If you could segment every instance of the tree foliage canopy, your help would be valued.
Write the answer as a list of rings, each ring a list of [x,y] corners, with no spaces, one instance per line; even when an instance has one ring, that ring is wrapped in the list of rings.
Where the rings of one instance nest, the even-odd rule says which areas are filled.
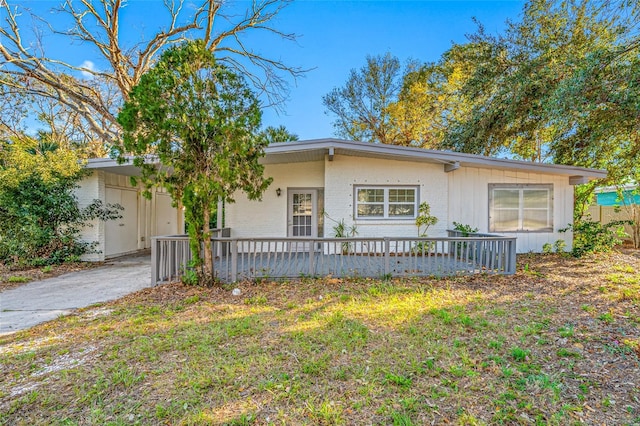
[[[204,260],[204,278],[208,281],[212,280],[211,237],[209,222],[215,204],[220,200],[233,203],[234,192],[243,190],[251,200],[259,198],[271,181],[263,177],[264,167],[257,162],[264,153],[266,141],[259,133],[261,114],[258,101],[243,79],[218,62],[203,41],[192,41],[168,49],[153,68],[140,79],[140,83],[134,87],[118,119],[124,130],[123,152],[136,153],[135,164],[142,167],[147,184],[157,182],[165,186],[175,201],[184,206],[194,253]],[[154,152],[161,164],[159,168],[147,161],[149,152]]]
[[[366,65],[359,69],[352,69],[344,86],[333,90],[323,97],[323,103],[327,111],[335,115],[334,127],[338,135],[349,139],[392,144],[401,144],[398,133],[392,130],[388,108],[390,104],[396,100],[402,85],[403,71],[398,59],[389,53],[383,56],[367,56]]]
[[[11,139],[0,143],[0,263],[41,265],[76,260],[83,254],[92,250],[94,244],[80,240],[80,230],[89,221],[96,219],[107,220],[119,217],[119,206],[105,205],[96,199],[86,207],[80,207],[74,193],[77,183],[85,174],[74,151],[54,143],[43,134],[37,139],[25,137]]]
[[[521,20],[508,22],[503,34],[491,35],[480,24],[467,43],[453,45],[437,62],[416,67],[400,76],[398,59],[380,58],[388,67],[377,66],[370,58],[363,70],[351,72],[344,88],[336,89],[324,98],[325,106],[339,118],[335,123],[338,134],[368,141],[444,149],[491,156],[504,156],[538,162],[550,162],[605,169],[609,172],[609,182],[640,182],[640,85],[640,3],[626,0],[531,0],[525,3]],[[596,182],[578,189],[578,205],[588,199]],[[370,90],[378,81],[391,83],[380,86],[388,90]]]
[[[606,169],[609,174],[609,181],[619,183],[638,180],[638,163],[640,159],[640,122],[638,114],[640,102],[640,3],[623,1],[592,2],[585,0],[562,1],[550,0],[532,0],[526,4],[521,22],[510,22],[505,34],[497,36],[488,35],[481,26],[469,41],[484,53],[477,57],[470,57],[474,66],[460,92],[470,106],[469,113],[456,120],[445,135],[444,146],[459,151],[495,155],[507,153],[523,159]],[[596,182],[578,189],[577,206],[582,206],[590,197]],[[577,216],[581,216],[583,209],[577,208]]]
[[[289,132],[284,125],[276,126],[269,126],[262,131],[261,134],[266,140],[267,144],[297,141],[299,139],[299,135]]]

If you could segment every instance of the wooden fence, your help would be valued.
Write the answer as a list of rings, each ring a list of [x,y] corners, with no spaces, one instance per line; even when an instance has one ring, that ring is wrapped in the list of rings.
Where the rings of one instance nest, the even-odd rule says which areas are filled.
[[[458,231],[449,231],[448,237],[434,238],[261,238],[231,238],[224,236],[229,231],[217,230],[216,237],[212,238],[215,277],[222,282],[233,282],[244,280],[285,279],[308,277],[367,277],[442,276],[483,273],[500,274],[514,274],[516,267],[516,238],[485,234],[475,234],[465,237]],[[152,238],[152,285],[179,280],[187,268],[192,257],[187,235],[156,237]]]

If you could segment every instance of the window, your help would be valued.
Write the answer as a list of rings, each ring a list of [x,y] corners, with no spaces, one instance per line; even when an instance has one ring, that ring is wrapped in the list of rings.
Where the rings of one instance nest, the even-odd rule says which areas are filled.
[[[416,217],[417,205],[417,187],[355,187],[356,200],[355,215],[356,219],[413,219]]]
[[[553,184],[515,184],[511,185],[505,184],[489,184],[489,224],[490,232],[516,232],[520,231],[531,232],[549,232],[553,230]]]

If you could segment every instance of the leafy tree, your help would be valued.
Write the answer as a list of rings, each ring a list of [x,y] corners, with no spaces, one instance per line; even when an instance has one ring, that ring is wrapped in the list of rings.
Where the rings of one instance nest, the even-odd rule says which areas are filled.
[[[292,133],[288,131],[284,125],[277,126],[279,127],[269,126],[264,129],[261,133],[266,140],[268,144],[275,143],[288,142],[297,141],[299,138],[297,134]]]
[[[410,61],[403,70],[398,59],[388,53],[384,56],[368,56],[366,65],[358,70],[351,70],[348,80],[343,88],[336,88],[322,98],[327,111],[337,116],[334,126],[338,135],[352,139],[398,145],[437,149],[441,147],[444,133],[452,118],[466,109],[458,91],[463,81],[468,63],[454,61],[450,57],[464,58],[468,47],[458,47],[453,49],[438,63],[418,65],[416,61]]]
[[[640,38],[637,24],[640,20],[640,5],[636,2],[619,1],[593,2],[585,0],[564,1],[556,0],[531,0],[525,6],[522,21],[509,23],[505,33],[497,36],[488,35],[482,27],[471,37],[468,46],[473,46],[464,61],[472,64],[469,75],[460,90],[461,97],[469,106],[469,112],[452,121],[445,135],[444,147],[458,151],[490,155],[508,154],[521,159],[608,169],[610,181],[621,183],[632,180],[640,157],[640,123],[637,119],[637,107],[640,103]],[[582,217],[585,203],[592,197],[593,187],[603,182],[595,182],[578,188],[576,192],[576,218]]]
[[[193,41],[169,48],[151,70],[141,78],[139,84],[133,89],[118,118],[124,130],[124,149],[137,155],[134,164],[142,167],[144,180],[148,184],[158,182],[165,186],[175,201],[184,206],[192,250],[198,267],[202,266],[201,282],[208,285],[213,283],[213,263],[211,247],[210,217],[217,201],[233,202],[233,194],[242,189],[250,199],[258,199],[272,181],[263,177],[264,167],[257,162],[264,153],[265,139],[260,137],[261,112],[256,98],[242,78],[215,60],[205,41]],[[155,153],[162,166],[156,167],[146,161],[146,154],[151,151]]]
[[[78,259],[83,254],[92,250],[94,244],[80,240],[81,229],[89,221],[97,218],[107,220],[119,217],[119,206],[104,205],[97,199],[84,208],[80,208],[74,193],[77,183],[84,175],[78,158],[72,150],[61,147],[49,140],[31,138],[22,136],[0,143],[0,262],[14,264],[44,265]]]
[[[148,13],[149,22],[135,22],[136,26],[159,29],[155,31],[143,31],[140,37],[127,40],[121,33],[121,28],[128,24],[126,2],[122,0],[60,0],[60,5],[50,11],[58,16],[56,20],[32,14],[28,2],[5,0],[0,2],[0,15],[4,21],[0,27],[0,81],[3,92],[17,94],[14,100],[19,104],[25,97],[34,102],[53,100],[58,108],[57,114],[69,114],[76,127],[89,134],[83,140],[93,143],[99,141],[108,147],[121,139],[121,128],[116,119],[118,111],[130,92],[166,48],[189,38],[200,37],[208,50],[217,54],[218,61],[245,75],[254,87],[267,96],[272,104],[278,105],[287,94],[287,78],[300,76],[305,70],[289,66],[277,59],[266,57],[250,48],[243,37],[249,32],[276,39],[295,40],[296,36],[273,27],[273,21],[291,0],[254,0],[243,10],[237,3],[214,0],[199,0],[192,2],[181,0],[149,3],[161,13]],[[80,65],[72,63],[54,53],[49,47],[56,44],[67,45],[78,43],[91,50],[90,54],[100,66],[87,61]],[[11,114],[15,108],[1,108],[0,115]],[[102,151],[94,147],[91,151],[99,155]],[[42,40],[47,40],[48,46],[43,45]]]
[[[396,101],[402,85],[403,72],[399,59],[388,53],[383,56],[367,56],[366,65],[358,70],[352,69],[344,86],[340,88],[335,88],[323,97],[323,103],[328,112],[337,116],[333,124],[337,135],[350,139],[391,144],[403,144],[399,134],[391,130],[390,118],[388,108],[391,103]]]
[[[404,77],[402,87],[397,100],[388,106],[392,131],[397,133],[397,139],[402,141],[401,144],[433,149],[440,149],[446,132],[451,123],[461,119],[468,111],[469,101],[461,94],[461,89],[466,81],[467,76],[472,73],[473,63],[466,59],[475,53],[476,46],[469,44],[455,46],[445,53],[438,63],[425,64],[413,71],[409,71]]]

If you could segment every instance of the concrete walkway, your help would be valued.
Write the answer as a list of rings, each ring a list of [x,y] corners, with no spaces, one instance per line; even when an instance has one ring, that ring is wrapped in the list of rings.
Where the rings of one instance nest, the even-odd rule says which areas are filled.
[[[56,277],[29,283],[16,288],[0,292],[0,335],[25,329],[70,313],[75,309],[86,307],[98,303],[117,299],[128,294],[150,286],[150,255],[145,253],[111,260],[104,266],[93,269],[69,273]]]

